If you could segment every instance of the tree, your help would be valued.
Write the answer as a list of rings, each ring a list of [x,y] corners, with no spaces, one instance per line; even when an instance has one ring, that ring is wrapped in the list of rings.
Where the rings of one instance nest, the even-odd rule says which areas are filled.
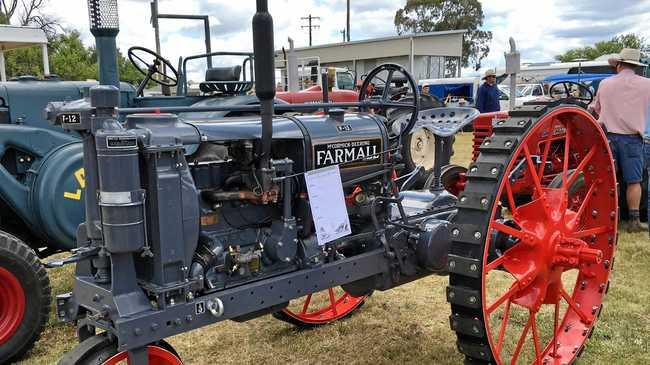
[[[49,56],[51,72],[57,75],[63,80],[75,80],[98,79],[98,67],[95,49],[91,47],[85,47],[81,40],[79,31],[64,31],[64,32],[55,36],[49,43]],[[5,52],[7,73],[9,77],[24,75],[42,76],[42,57],[40,47],[28,47]],[[122,54],[118,52],[118,63],[120,80],[134,84],[138,84],[144,78]]]
[[[562,54],[555,57],[558,61],[565,62],[570,62],[579,59],[593,60],[601,56],[610,54],[619,53],[624,48],[631,48],[642,49],[650,46],[646,43],[646,39],[636,34],[631,33],[617,36],[608,41],[602,41],[598,42],[593,46],[588,46],[569,50]]]
[[[440,31],[463,29],[467,30],[463,42],[462,66],[467,67],[471,64],[478,70],[481,66],[481,60],[487,56],[490,50],[489,45],[492,39],[492,32],[479,29],[483,24],[484,16],[481,3],[477,0],[407,0],[406,6],[396,12],[394,21],[398,34]]]

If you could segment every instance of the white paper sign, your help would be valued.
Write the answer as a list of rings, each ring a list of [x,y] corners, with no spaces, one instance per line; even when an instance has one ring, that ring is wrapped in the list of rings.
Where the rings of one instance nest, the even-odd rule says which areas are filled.
[[[339,238],[351,234],[351,229],[343,192],[342,182],[338,165],[331,166],[310,171],[305,173],[305,179],[313,218],[316,230],[318,244],[322,245]]]

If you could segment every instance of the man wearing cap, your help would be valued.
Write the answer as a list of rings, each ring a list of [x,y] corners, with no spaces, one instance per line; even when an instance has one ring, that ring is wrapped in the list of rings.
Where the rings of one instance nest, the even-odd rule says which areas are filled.
[[[627,227],[628,232],[643,232],[646,228],[640,223],[639,210],[642,193],[641,185],[644,165],[644,141],[650,142],[650,80],[636,74],[634,69],[645,65],[640,62],[640,50],[627,48],[622,50],[620,54],[607,60],[616,70],[617,75],[606,79],[601,82],[596,96],[589,109],[599,114],[599,121],[606,130],[614,158],[621,173],[623,182],[627,184],[626,199],[629,211],[629,221]]]
[[[496,74],[494,70],[490,69],[485,72],[485,73],[482,79],[484,82],[478,89],[476,101],[476,108],[482,113],[496,112],[500,111],[499,96],[499,92],[496,83]]]

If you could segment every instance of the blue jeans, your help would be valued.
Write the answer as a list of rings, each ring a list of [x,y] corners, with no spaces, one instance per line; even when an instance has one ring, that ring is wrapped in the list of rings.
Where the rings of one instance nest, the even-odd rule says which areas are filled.
[[[622,179],[626,184],[638,183],[642,182],[643,178],[644,158],[643,153],[645,145],[643,139],[637,135],[624,135],[609,133],[607,137],[609,141],[613,156],[619,170],[621,171]]]
[[[648,200],[648,206],[647,204],[648,210],[648,217],[649,231],[650,229],[650,175],[650,141],[646,140],[643,147],[644,149],[645,164],[645,168],[648,170],[649,180],[648,186],[642,186],[642,189],[646,189],[646,190],[648,194],[647,198]]]

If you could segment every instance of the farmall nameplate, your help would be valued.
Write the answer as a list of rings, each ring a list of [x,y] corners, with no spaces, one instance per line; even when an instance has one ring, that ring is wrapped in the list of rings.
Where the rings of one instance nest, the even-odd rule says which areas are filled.
[[[361,140],[329,143],[319,144],[314,146],[314,167],[318,168],[341,164],[341,168],[356,167],[372,165],[381,163],[382,139],[365,139]]]

